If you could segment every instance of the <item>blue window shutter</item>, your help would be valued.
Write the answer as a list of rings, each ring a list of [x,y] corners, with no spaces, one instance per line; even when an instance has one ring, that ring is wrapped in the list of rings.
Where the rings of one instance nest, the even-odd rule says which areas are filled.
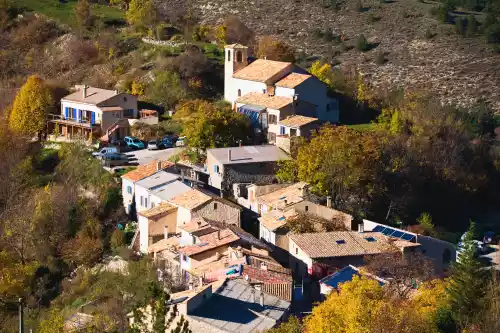
[[[281,126],[280,129],[280,134],[283,135],[285,134],[285,127]]]
[[[73,108],[72,111],[72,118],[75,119],[76,119],[76,109]]]
[[[213,168],[214,172],[217,172],[217,165],[214,165]]]
[[[65,107],[65,118],[66,120],[69,116],[69,108],[67,107]]]
[[[91,124],[95,124],[95,112],[91,112]]]

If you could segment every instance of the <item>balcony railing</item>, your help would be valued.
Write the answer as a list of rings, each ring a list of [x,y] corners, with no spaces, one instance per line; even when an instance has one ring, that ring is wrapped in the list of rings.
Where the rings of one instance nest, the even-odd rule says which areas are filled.
[[[71,125],[85,127],[90,128],[100,126],[99,124],[92,124],[90,120],[86,119],[78,119],[71,117],[65,117],[61,115],[53,114],[49,114],[48,119],[49,121]]]

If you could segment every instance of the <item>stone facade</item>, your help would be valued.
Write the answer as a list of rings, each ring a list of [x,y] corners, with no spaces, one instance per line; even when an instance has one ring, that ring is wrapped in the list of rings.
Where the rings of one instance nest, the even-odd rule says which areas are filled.
[[[201,217],[218,222],[230,225],[241,226],[241,208],[234,204],[227,202],[227,200],[223,200],[218,198],[214,198],[214,199],[200,208],[192,213],[192,218]]]
[[[278,167],[277,162],[267,162],[263,163],[252,163],[240,164],[224,165],[225,171],[223,178],[221,189],[223,191],[229,192],[232,188],[232,184],[237,183],[251,183],[259,185],[277,183],[276,174]]]

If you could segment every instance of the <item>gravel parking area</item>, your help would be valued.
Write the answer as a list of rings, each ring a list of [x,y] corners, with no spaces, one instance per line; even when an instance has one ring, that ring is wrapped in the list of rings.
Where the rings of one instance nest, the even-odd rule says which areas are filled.
[[[129,156],[130,165],[139,165],[148,164],[155,160],[160,160],[158,159],[167,160],[171,156],[180,152],[183,148],[170,148],[166,149],[154,150],[149,150],[145,149],[133,151],[126,152],[125,154]]]

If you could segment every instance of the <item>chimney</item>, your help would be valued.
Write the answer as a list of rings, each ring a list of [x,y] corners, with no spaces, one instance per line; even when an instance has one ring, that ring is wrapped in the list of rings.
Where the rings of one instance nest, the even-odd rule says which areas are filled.
[[[231,161],[232,160],[231,149],[228,149],[228,160]]]
[[[188,287],[189,290],[193,290],[193,283],[191,282],[189,282]]]
[[[218,229],[217,232],[217,237],[219,241],[221,238],[220,229]]]
[[[359,233],[363,233],[364,231],[364,225],[365,224],[362,223],[358,224],[358,231]]]
[[[115,95],[118,95],[119,91],[118,93],[118,90],[113,91],[115,92]]]
[[[168,237],[168,232],[169,228],[168,230],[168,225],[165,225],[164,228],[164,239],[167,239]]]
[[[326,205],[328,208],[332,208],[332,198],[331,196],[327,196],[327,201]]]
[[[83,99],[85,99],[87,96],[87,92],[88,86],[86,85],[84,85],[82,91],[83,95]]]
[[[260,294],[260,303],[261,307],[264,307],[264,294],[262,291]]]
[[[200,287],[203,286],[203,278],[201,275],[199,278],[199,285]]]
[[[162,165],[161,160],[157,160],[159,161],[156,161],[156,170],[159,171],[162,169],[161,166]]]

